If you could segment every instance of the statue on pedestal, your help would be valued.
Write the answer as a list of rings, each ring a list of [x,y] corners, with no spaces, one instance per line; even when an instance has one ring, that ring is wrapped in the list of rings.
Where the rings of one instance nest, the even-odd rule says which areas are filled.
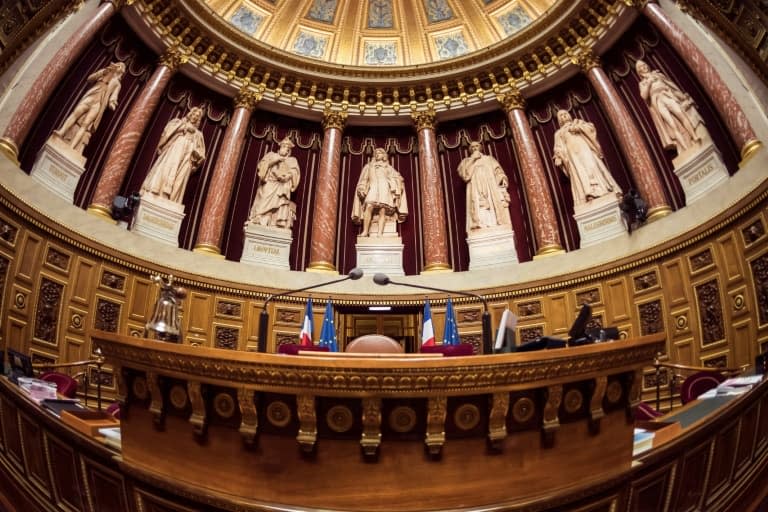
[[[697,132],[697,126],[703,122],[690,95],[679,89],[677,85],[661,72],[657,70],[651,70],[647,63],[639,59],[636,63],[636,71],[641,79],[639,83],[640,93],[648,106],[655,126],[665,149],[676,149],[678,154],[701,143],[701,137]]]
[[[123,62],[114,62],[88,76],[87,81],[92,84],[63,123],[59,129],[52,132],[59,138],[80,155],[98,126],[107,107],[114,111],[117,105],[118,96],[121,88],[121,80],[126,68]]]
[[[612,193],[617,195],[621,194],[621,190],[604,163],[602,150],[596,138],[596,130],[594,124],[580,119],[573,119],[569,112],[564,110],[558,110],[557,117],[560,127],[556,132],[554,138],[554,162],[556,166],[562,167],[563,171],[570,179],[575,207],[587,204],[594,199]]]
[[[157,148],[158,156],[144,181],[141,190],[142,195],[151,194],[178,203],[182,202],[187,183],[190,176],[205,159],[205,142],[199,127],[203,112],[200,107],[193,107],[184,117],[172,119],[163,131]]]
[[[262,226],[290,229],[296,217],[296,205],[291,199],[291,194],[298,186],[300,179],[300,171],[297,159],[291,155],[291,151],[295,144],[287,137],[281,141],[277,152],[271,151],[265,154],[257,165],[259,183],[255,198],[252,205],[246,225],[251,224]]]
[[[386,223],[392,223],[403,222],[408,214],[407,200],[405,194],[404,181],[401,175],[388,161],[386,151],[382,148],[375,148],[373,160],[364,166],[355,190],[352,213],[352,221],[357,224],[362,223],[363,229],[359,236],[364,237],[369,237],[374,214],[376,214],[378,236],[383,236]]]
[[[508,184],[508,178],[498,161],[491,156],[482,154],[482,147],[480,142],[470,142],[470,155],[462,160],[458,168],[458,173],[467,184],[466,192],[467,232],[486,227],[492,227],[500,225],[511,225],[511,219],[509,211],[510,196],[507,190]]]

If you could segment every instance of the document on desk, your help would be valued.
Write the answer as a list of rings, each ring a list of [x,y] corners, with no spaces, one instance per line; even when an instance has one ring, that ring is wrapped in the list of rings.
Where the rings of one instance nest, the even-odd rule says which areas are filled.
[[[743,376],[731,378],[724,381],[714,388],[709,390],[698,397],[700,399],[712,398],[716,396],[730,396],[743,394],[750,390],[753,386],[761,382],[763,375],[753,375],[749,376]]]

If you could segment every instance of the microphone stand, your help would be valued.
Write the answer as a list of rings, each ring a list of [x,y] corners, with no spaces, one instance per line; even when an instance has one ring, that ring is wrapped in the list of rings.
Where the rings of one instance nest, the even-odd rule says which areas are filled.
[[[487,300],[481,295],[475,293],[462,291],[449,290],[423,285],[419,285],[392,281],[386,274],[376,273],[373,279],[376,284],[383,285],[391,284],[439,292],[443,293],[459,295],[478,299],[482,301],[484,310],[482,316],[482,345],[484,354],[490,354],[494,353],[494,347],[492,341],[491,330],[491,319]]]
[[[264,307],[260,315],[259,320],[257,347],[257,352],[265,353],[267,348],[267,334],[269,323],[269,316],[267,306],[271,300],[278,297],[289,296],[301,292],[349,280],[355,280],[360,279],[363,275],[363,270],[358,268],[353,268],[345,277],[327,282],[312,285],[288,291],[276,293],[268,296],[264,303]]]

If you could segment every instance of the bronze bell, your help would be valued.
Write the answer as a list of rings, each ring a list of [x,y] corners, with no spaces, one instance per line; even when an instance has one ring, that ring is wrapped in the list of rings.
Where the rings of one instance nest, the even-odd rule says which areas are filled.
[[[164,341],[177,343],[181,341],[180,302],[186,295],[186,290],[181,287],[173,287],[173,275],[170,275],[166,281],[161,275],[150,276],[151,281],[159,284],[160,288],[160,295],[155,305],[155,311],[150,321],[146,323],[144,331],[144,337]]]

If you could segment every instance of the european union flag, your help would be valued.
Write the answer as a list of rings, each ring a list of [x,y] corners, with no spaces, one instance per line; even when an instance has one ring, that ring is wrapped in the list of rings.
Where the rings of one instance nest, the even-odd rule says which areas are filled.
[[[319,340],[318,344],[321,346],[327,346],[330,352],[338,352],[338,347],[336,335],[333,318],[333,310],[330,299],[328,299]]]
[[[443,345],[459,345],[460,341],[453,304],[450,296],[447,301],[445,325],[443,341]]]

